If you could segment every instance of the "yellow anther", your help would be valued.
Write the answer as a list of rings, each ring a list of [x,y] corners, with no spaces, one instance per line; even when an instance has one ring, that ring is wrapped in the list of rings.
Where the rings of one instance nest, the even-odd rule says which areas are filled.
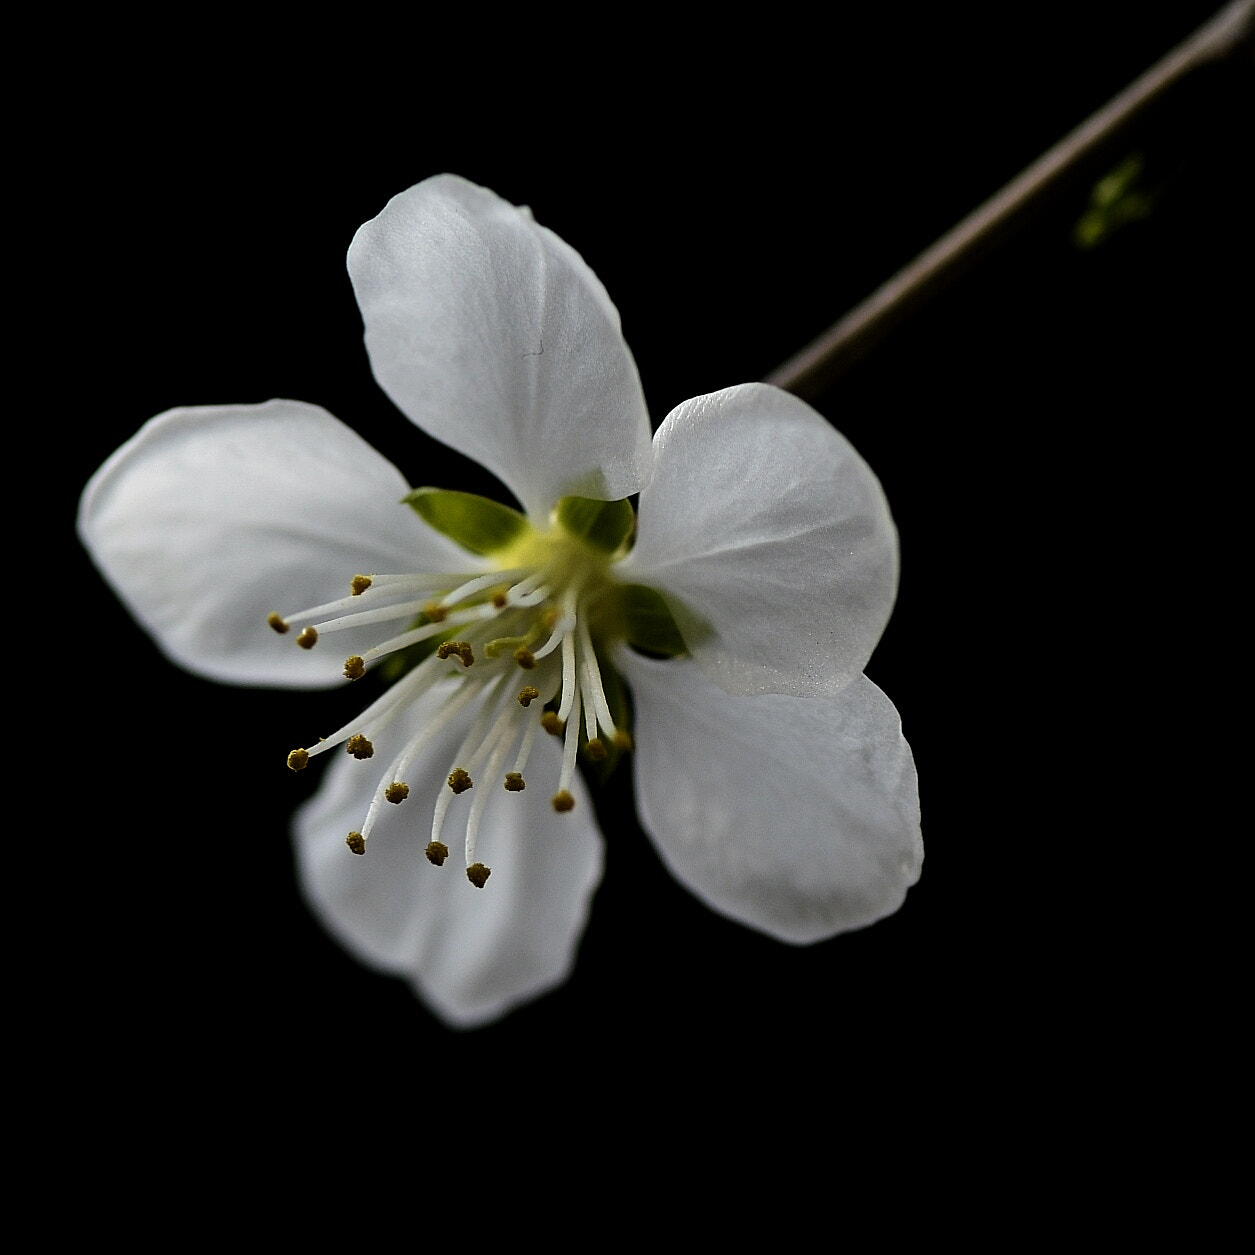
[[[361,856],[365,851],[365,841],[361,833],[355,831],[347,835],[346,842],[347,846],[353,854]]]
[[[298,635],[295,642],[302,648],[307,650],[312,649],[319,639],[316,629],[312,627],[305,627]]]
[[[560,736],[564,733],[565,725],[555,711],[545,711],[541,717],[541,727],[547,732],[555,736]]]
[[[296,748],[287,757],[287,766],[293,771],[299,771],[304,769],[309,763],[310,756],[307,750],[303,748]]]
[[[491,603],[495,609],[504,609],[508,604],[508,598],[506,592],[499,590],[491,596]]]
[[[466,868],[467,877],[476,888],[482,889],[485,885],[492,871],[482,863],[476,863]]]
[[[425,855],[429,862],[438,867],[443,865],[449,854],[448,847],[439,841],[430,841],[425,849]]]
[[[522,688],[519,693],[517,698],[521,706],[525,708],[529,707],[531,702],[540,696],[539,690],[533,686],[529,685]]]
[[[363,734],[354,734],[346,743],[346,752],[358,760],[365,760],[373,756],[374,750],[373,744]]]
[[[350,583],[351,595],[358,596],[371,587],[373,580],[371,576],[359,574],[354,576]]]
[[[616,748],[625,751],[630,751],[634,749],[634,744],[631,735],[622,729],[616,729],[613,735],[612,740]]]
[[[398,781],[390,784],[385,791],[384,797],[391,803],[399,804],[408,798],[410,791],[408,784]]]
[[[285,634],[290,630],[290,626],[277,612],[273,612],[267,616],[266,622],[277,634]]]
[[[594,737],[587,742],[584,748],[587,755],[590,760],[596,762],[604,761],[607,756],[607,750],[600,738]]]
[[[468,772],[458,766],[448,777],[448,785],[454,794],[460,794],[473,787],[473,782]]]
[[[434,600],[425,604],[422,609],[423,615],[431,622],[436,623],[443,622],[447,615],[447,609]]]
[[[537,664],[536,659],[532,651],[525,646],[520,646],[515,651],[513,656],[515,661],[522,669],[529,670],[534,669]]]
[[[508,772],[505,777],[504,787],[507,791],[518,792],[525,790],[525,782],[520,772]]]
[[[355,655],[346,659],[344,666],[343,673],[346,678],[350,680],[356,680],[363,677],[366,670],[364,661],[361,656]]]
[[[439,659],[446,660],[452,656],[459,658],[464,667],[468,668],[474,663],[474,655],[472,646],[466,641],[447,641],[442,643],[437,647],[436,654]]]
[[[559,791],[552,799],[552,806],[555,811],[560,813],[572,811],[575,805],[575,800],[572,794],[568,791],[564,789]]]

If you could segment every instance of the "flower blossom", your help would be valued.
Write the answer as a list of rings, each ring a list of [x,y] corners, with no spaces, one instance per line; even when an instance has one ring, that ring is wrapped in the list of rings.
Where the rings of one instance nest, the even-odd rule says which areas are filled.
[[[672,873],[715,911],[786,942],[809,943],[874,921],[898,909],[922,862],[915,768],[893,704],[861,673],[890,615],[897,584],[897,536],[880,483],[847,441],[798,398],[764,385],[742,385],[680,404],[652,436],[639,378],[608,294],[578,254],[521,208],[459,178],[441,175],[408,189],[356,233],[347,258],[375,378],[406,417],[426,433],[479,461],[512,491],[519,508],[437,488],[412,489],[393,466],[326,410],[294,401],[172,410],[153,419],[97,471],[82,497],[79,533],[113,589],[172,659],[200,675],[232,683],[308,688],[367,679],[363,711],[341,729],[311,730],[287,761],[297,771],[325,753],[334,761],[293,825],[302,887],[323,924],[363,962],[403,977],[450,1024],[476,1026],[553,987],[567,977],[603,865],[602,839],[577,760],[630,756],[641,823]]]

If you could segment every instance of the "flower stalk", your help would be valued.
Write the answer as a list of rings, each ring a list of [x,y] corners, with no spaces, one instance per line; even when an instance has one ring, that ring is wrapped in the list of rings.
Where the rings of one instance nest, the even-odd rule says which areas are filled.
[[[977,261],[1029,223],[1068,186],[1092,173],[1146,111],[1203,66],[1250,51],[1255,27],[1255,0],[1235,0],[1066,136],[833,325],[768,375],[765,382],[807,399],[817,398],[888,336],[900,324],[968,271]]]

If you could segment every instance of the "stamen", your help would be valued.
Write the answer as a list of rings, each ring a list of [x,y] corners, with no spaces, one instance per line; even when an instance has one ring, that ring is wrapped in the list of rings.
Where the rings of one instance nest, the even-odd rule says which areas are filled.
[[[544,581],[547,577],[547,573],[543,571],[536,571],[521,579],[510,590],[511,601],[515,604],[538,604],[531,599],[540,593],[539,601],[543,601],[549,597],[549,591],[544,585]]]
[[[465,761],[470,768],[477,770],[485,754],[485,735],[494,713],[501,690],[501,682],[497,681],[485,695],[485,700],[468,733],[457,750],[453,760],[455,764],[448,778],[449,792],[441,790],[437,798],[432,821],[431,838],[434,842],[439,840],[448,810],[455,794],[471,787],[469,770],[456,765]],[[455,788],[455,783],[460,783],[463,775],[468,783],[460,788]],[[484,686],[478,686],[470,691],[484,694]]]
[[[585,697],[586,721],[590,741],[596,738],[598,726],[612,737],[616,735],[617,730],[612,719],[602,683],[596,654],[585,617],[576,625],[581,659],[581,687]]]
[[[592,695],[585,686],[581,686],[580,698],[583,709],[586,744],[586,749],[592,761],[599,761],[605,757],[605,750],[604,746],[597,737],[597,722]]]
[[[467,822],[465,842],[465,861],[468,867],[475,865],[475,854],[478,834],[483,813],[491,794],[486,790],[481,790],[473,800]],[[494,746],[485,770],[490,778],[498,776],[508,753],[513,730],[508,717],[493,733]]]
[[[464,641],[447,641],[440,644],[436,651],[436,656],[441,660],[447,660],[451,655],[459,658],[465,668],[469,668],[475,661],[472,645]]]
[[[447,582],[449,577],[444,575],[377,575],[354,577],[354,581],[366,579],[371,581],[370,586],[374,591],[369,599],[374,603],[399,593],[415,595],[421,592],[427,595]],[[354,614],[363,614],[355,600],[361,593],[351,591],[349,595],[284,615],[273,616],[285,622],[299,620],[311,623],[321,628],[328,617],[347,613],[351,619]],[[403,602],[384,608],[385,615],[391,608],[393,617],[416,613],[414,607],[422,605],[422,600]]]
[[[542,587],[538,587],[531,591],[519,594],[515,592],[509,597],[509,603],[515,606],[527,608],[543,603],[549,596],[549,589]]]
[[[536,736],[542,725],[543,720],[531,719],[527,724],[517,757],[510,775],[517,776],[521,782]],[[508,777],[507,778],[507,788],[509,788]]]
[[[552,611],[542,617],[542,624],[551,632],[544,645],[534,651],[534,656],[538,661],[547,656],[561,645],[564,638],[574,626],[574,621],[565,617],[560,618]]]
[[[553,800],[554,809],[558,811],[569,811],[574,805],[574,798],[570,790],[576,766],[578,743],[579,720],[578,716],[570,721],[565,726],[562,764],[559,779],[558,791]],[[560,798],[564,804],[559,805]]]
[[[421,641],[441,634],[448,630],[449,625],[458,626],[475,620],[480,617],[477,611],[474,610],[447,616],[445,621],[438,623],[428,623],[389,639],[368,649],[362,657],[368,662]]]
[[[482,688],[472,685],[465,685],[458,688],[444,703],[431,721],[412,739],[399,756],[390,774],[395,779],[399,780],[405,777],[414,760],[430,740],[475,697],[482,692]]]
[[[328,737],[321,738],[317,744],[307,751],[311,758],[345,742],[355,729],[369,726],[377,735],[389,725],[396,716],[440,678],[437,661],[433,657],[427,659],[381,696],[350,723],[343,726]]]
[[[431,573],[400,573],[380,574],[376,573],[370,577],[372,581],[372,587],[378,591],[386,587],[394,587],[400,585],[412,590],[424,589],[431,590],[439,588],[447,583],[451,576],[447,574]]]
[[[318,621],[315,626],[322,634],[402,619],[411,619],[425,608],[425,602],[413,600],[378,606],[367,610],[353,609],[351,613],[342,614]],[[351,609],[353,604],[351,599],[346,599],[347,605],[338,608]]]
[[[520,569],[511,571],[494,571],[475,577],[443,596],[437,604],[441,609],[446,609],[466,600],[485,590],[494,586],[500,586],[514,576],[523,573]],[[499,608],[507,604],[508,594],[498,590],[492,599],[494,605],[498,605],[497,598],[501,598]]]
[[[380,786],[376,790],[369,807],[361,831],[363,841],[369,838],[379,814],[383,799],[398,805],[409,796],[409,787],[406,783],[395,780],[384,788],[381,782],[393,773],[389,773],[381,778]]]
[[[562,637],[562,695],[558,710],[558,717],[564,724],[568,722],[578,691],[576,676],[575,639],[573,633],[567,632]]]
[[[575,807],[574,780],[581,748],[594,762],[606,758],[610,747],[629,748],[632,739],[613,722],[586,609],[606,581],[560,532],[537,535],[537,564],[519,569],[423,575],[353,575],[347,596],[299,614],[271,613],[266,622],[278,634],[294,631],[298,644],[309,650],[327,632],[380,624],[395,635],[344,659],[346,679],[361,679],[377,659],[427,640],[425,656],[353,722],[309,748],[294,749],[287,757],[290,770],[303,770],[312,757],[335,745],[359,761],[374,756],[376,747],[393,763],[380,773],[365,817],[345,841],[352,853],[361,855],[386,807],[408,800],[414,788],[427,795],[440,777],[416,782],[411,769],[468,707],[470,728],[446,763],[448,789],[437,789],[425,858],[440,867],[450,855],[441,830],[457,795],[472,791],[466,810],[464,866],[471,884],[483,889],[492,871],[475,857],[477,837],[494,790],[484,784],[484,770],[512,794],[528,789],[525,771],[541,731],[562,737],[561,766],[551,804],[559,814]],[[420,727],[393,740],[397,719],[421,698],[426,714]],[[515,666],[529,673],[522,685]]]

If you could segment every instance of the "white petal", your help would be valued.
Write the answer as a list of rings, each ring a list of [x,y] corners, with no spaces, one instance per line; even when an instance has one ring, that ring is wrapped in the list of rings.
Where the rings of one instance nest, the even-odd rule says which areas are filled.
[[[694,399],[674,409],[656,433],[653,476],[641,495],[637,547],[619,569],[623,577],[649,584],[664,592],[694,658],[714,681],[730,693],[836,694],[860,675],[890,616],[897,586],[897,535],[880,482],[848,442],[803,401],[767,385],[749,384]]]
[[[293,633],[280,637],[264,625],[268,613],[289,614],[346,594],[355,573],[472,570],[479,562],[429,529],[401,500],[408,488],[398,470],[351,430],[321,408],[293,401],[275,400],[262,405],[174,409],[155,418],[102,465],[83,493],[78,520],[80,538],[119,597],[174,661],[199,674],[227,682],[302,687],[325,686],[339,678],[344,658],[364,646],[351,632],[329,637],[309,652],[296,647]]]
[[[349,251],[349,270],[365,324],[366,343],[376,379],[401,410],[422,429],[487,466],[514,492],[534,520],[545,523],[556,498],[569,494],[613,500],[638,492],[648,472],[650,428],[636,367],[621,334],[619,316],[599,280],[571,247],[534,221],[529,209],[513,207],[491,192],[451,175],[422,182],[391,200],[379,216],[359,229]]]
[[[450,1024],[467,1028],[492,1020],[563,982],[569,975],[603,865],[603,845],[586,791],[578,777],[573,783],[576,808],[556,815],[549,802],[556,788],[560,757],[558,741],[546,736],[532,750],[525,792],[508,793],[500,780],[477,779],[473,789],[453,801],[442,836],[451,853],[443,868],[431,865],[425,857],[436,796],[443,787],[472,714],[468,712],[442,733],[407,774],[412,793],[401,805],[386,804],[361,857],[349,853],[344,838],[360,827],[381,772],[406,736],[432,718],[439,692],[416,702],[403,729],[376,744],[376,757],[363,763],[338,754],[317,795],[298,812],[294,828],[302,888],[324,926],[364,964],[407,978],[419,995]],[[462,840],[471,799],[479,789],[490,789],[475,857],[492,869],[486,887],[476,890],[465,877]]]
[[[641,820],[673,874],[714,910],[786,942],[808,943],[868,924],[897,910],[920,871],[923,856],[915,767],[894,706],[874,684],[862,677],[836,697],[803,699],[780,695],[732,697],[710,683],[692,661],[656,662],[623,652],[620,662],[634,690],[636,788]]]

